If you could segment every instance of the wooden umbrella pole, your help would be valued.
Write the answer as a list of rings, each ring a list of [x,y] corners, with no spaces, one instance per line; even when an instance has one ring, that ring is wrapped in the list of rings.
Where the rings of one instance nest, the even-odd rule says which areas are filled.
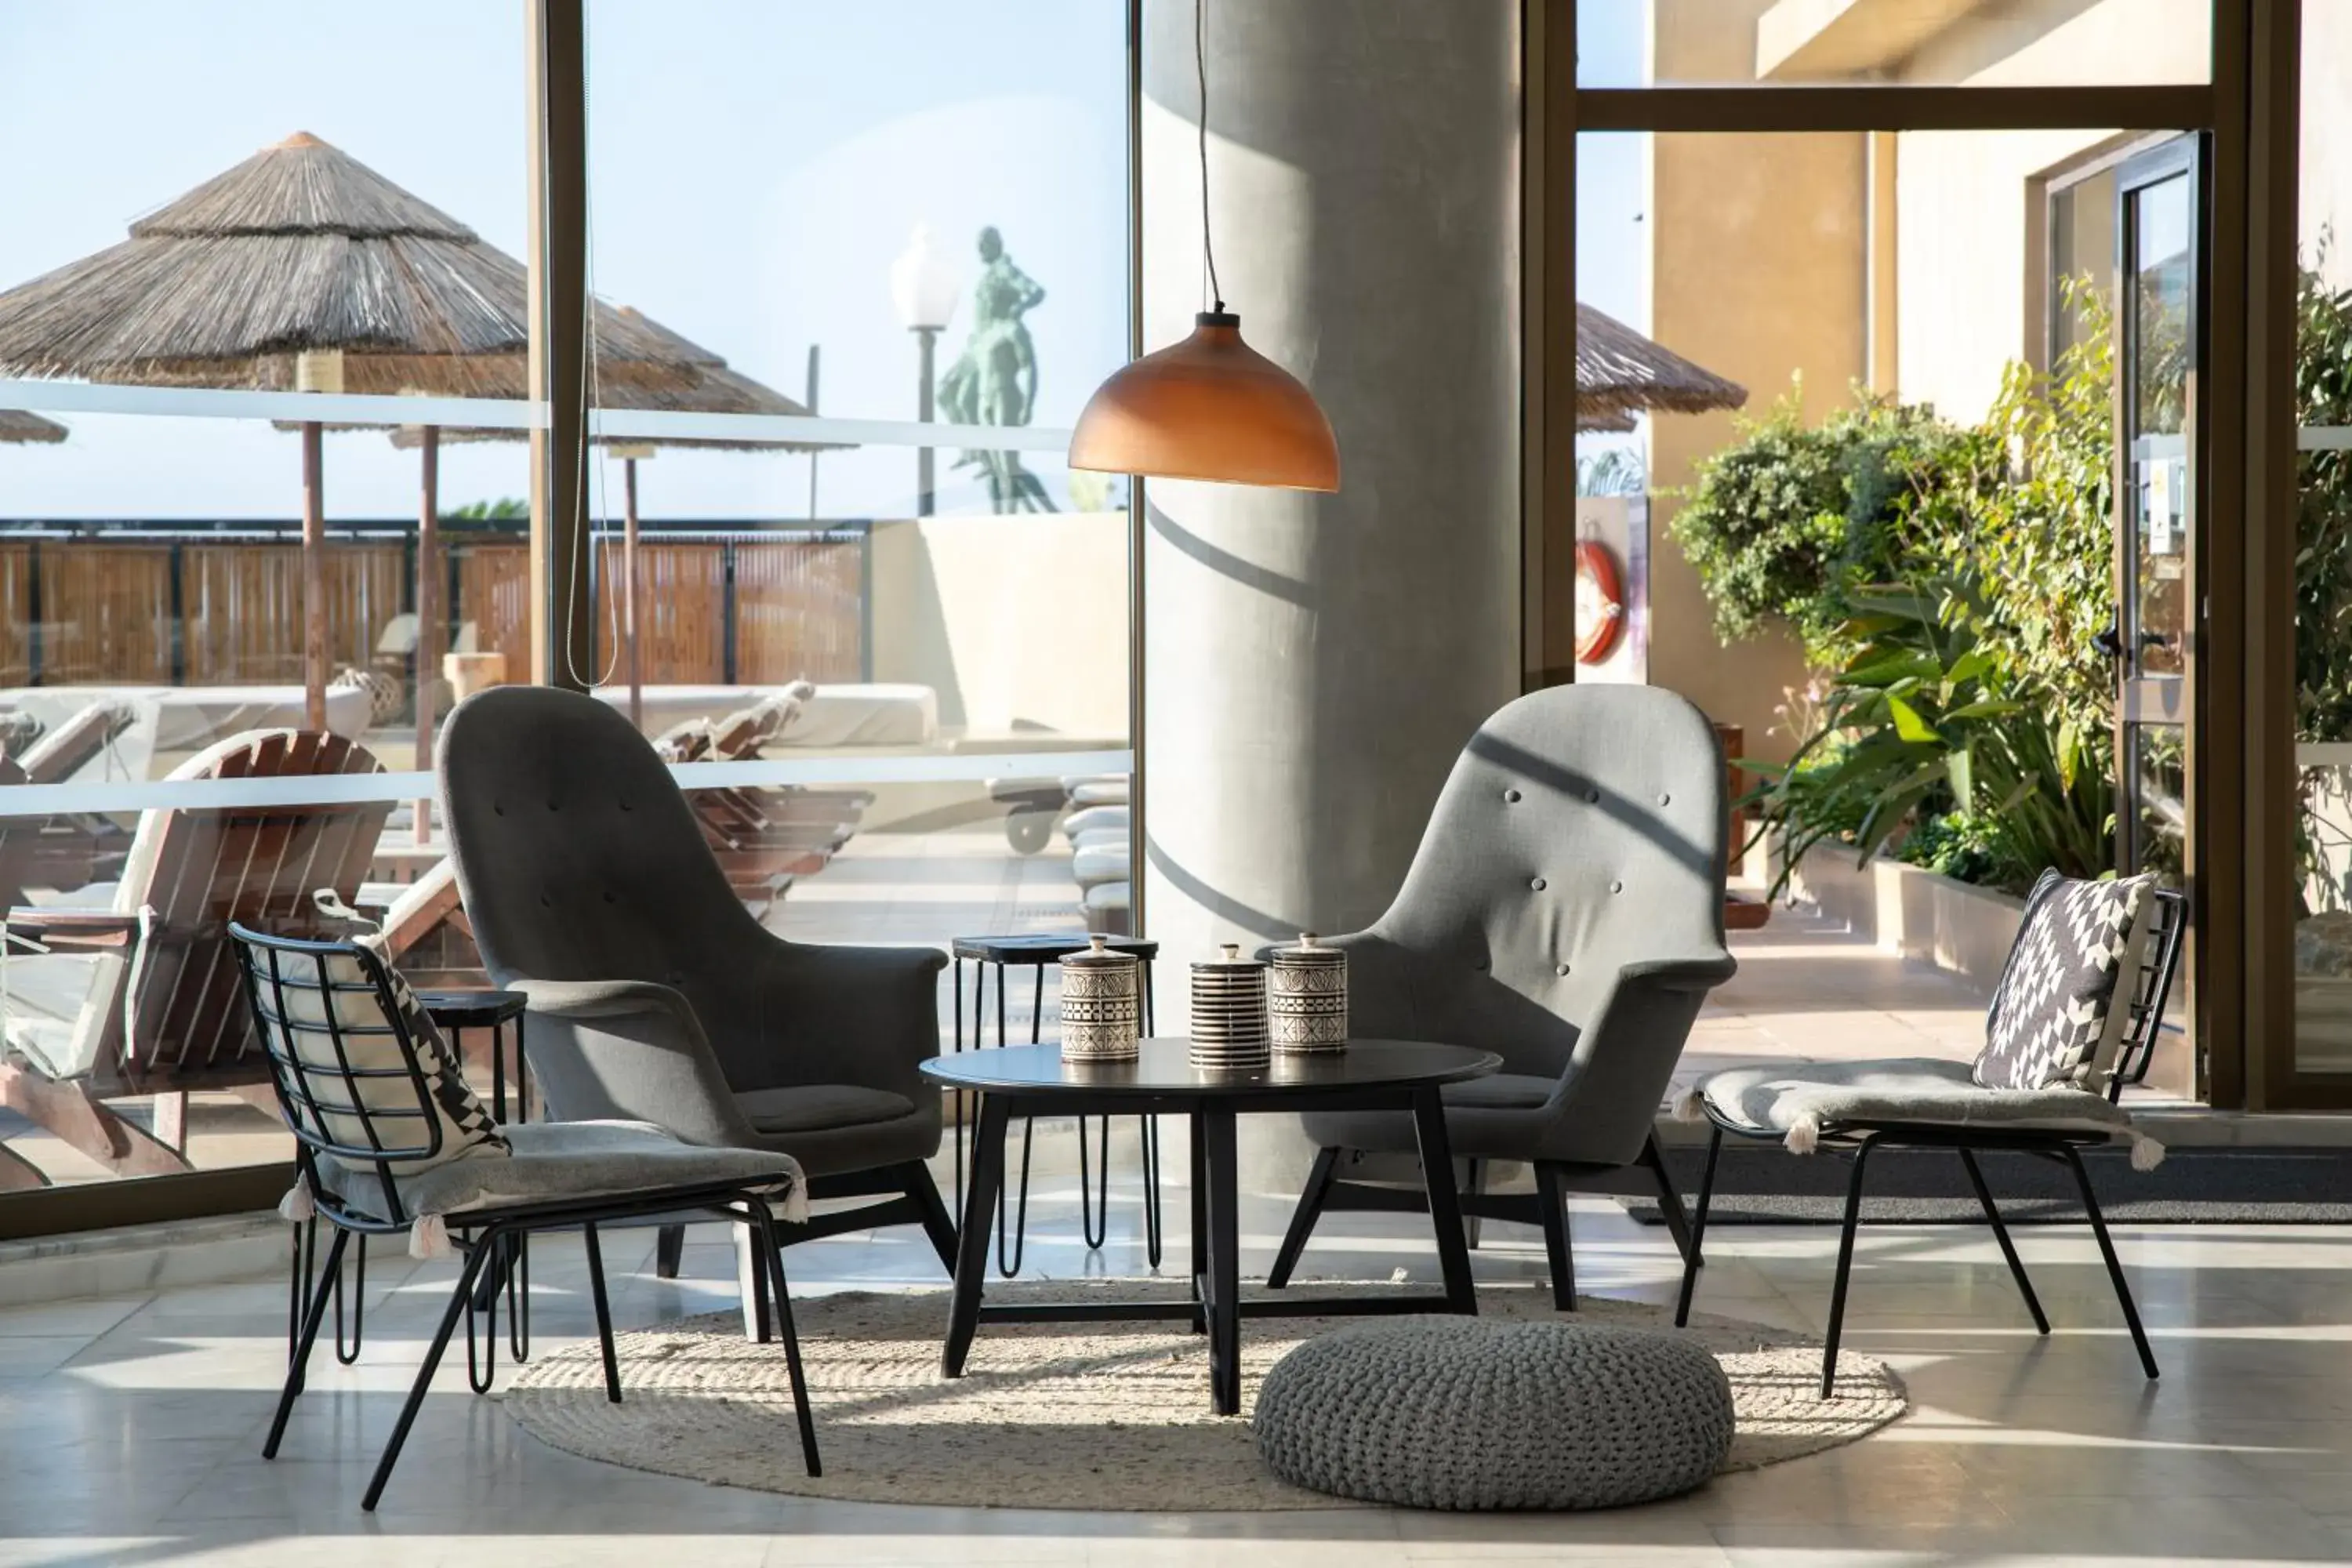
[[[303,658],[306,728],[321,732],[326,731],[327,638],[324,583],[324,521],[321,423],[311,421],[302,425],[303,509],[301,551],[303,597]]]
[[[636,458],[631,457],[624,461],[624,499],[625,502],[623,636],[626,661],[631,722],[642,732],[644,729],[643,699],[638,620],[639,580],[639,523]]]
[[[422,428],[420,447],[421,495],[415,570],[417,628],[415,647],[415,697],[416,729],[415,769],[422,773],[433,767],[436,713],[436,681],[439,674],[443,616],[440,602],[443,575],[440,566],[437,514],[438,427],[427,425]],[[422,847],[431,840],[431,801],[419,799],[412,806],[415,842]]]

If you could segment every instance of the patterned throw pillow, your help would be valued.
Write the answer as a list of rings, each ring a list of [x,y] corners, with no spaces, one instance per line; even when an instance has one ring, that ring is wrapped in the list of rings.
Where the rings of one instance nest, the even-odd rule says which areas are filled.
[[[1988,1011],[1986,1045],[1973,1064],[1973,1080],[1986,1088],[2034,1089],[2072,1085],[2100,1092],[2124,1035],[2154,918],[2153,877],[2089,881],[2067,878],[2052,869],[2044,873],[2030,895],[2016,939]]]
[[[356,1078],[359,1102],[372,1111],[412,1113],[373,1118],[377,1142],[383,1147],[418,1147],[429,1141],[425,1125],[415,1114],[418,1101],[413,1080],[406,1076],[401,1045],[372,981],[357,958],[337,953],[323,962],[328,982],[335,986],[335,1015],[344,1055],[353,1069],[394,1069],[390,1076]],[[467,1085],[454,1052],[395,968],[385,963],[394,1010],[412,1044],[425,1084],[427,1106],[441,1124],[441,1145],[434,1158],[391,1161],[391,1174],[404,1176],[464,1157],[511,1153],[489,1112]],[[284,1044],[300,1060],[321,1070],[309,1076],[311,1089],[323,1099],[342,1100],[348,1093],[336,1073],[336,1037],[320,1029],[284,1030]],[[368,1126],[359,1116],[329,1109],[302,1108],[314,1131],[340,1144],[369,1146]],[[283,991],[286,1012],[295,1023],[324,1023],[324,999],[317,990],[288,984]],[[380,954],[380,935],[354,934],[354,942]],[[357,1171],[374,1172],[373,1162],[337,1162]],[[299,973],[300,960],[289,959],[287,973]]]

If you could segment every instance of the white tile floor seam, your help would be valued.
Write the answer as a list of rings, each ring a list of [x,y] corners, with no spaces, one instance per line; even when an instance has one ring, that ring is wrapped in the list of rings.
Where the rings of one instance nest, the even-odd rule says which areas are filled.
[[[2146,1227],[2118,1233],[2166,1376],[2153,1386],[2140,1377],[2091,1241],[2070,1229],[2023,1227],[2019,1241],[2057,1332],[2037,1341],[1990,1239],[1973,1227],[1874,1227],[1858,1250],[1846,1342],[1900,1368],[1916,1402],[1910,1418],[1861,1445],[1714,1484],[1677,1501],[1592,1515],[1507,1517],[1389,1512],[1182,1516],[930,1509],[805,1500],[719,1489],[598,1465],[547,1449],[465,1388],[462,1346],[454,1346],[378,1516],[361,1515],[357,1498],[445,1299],[451,1270],[379,1244],[368,1272],[366,1349],[351,1369],[320,1352],[276,1464],[257,1454],[283,1365],[283,1278],[0,1310],[0,1564],[227,1563],[646,1563],[668,1555],[698,1564],[1087,1563],[1425,1564],[1506,1560],[1631,1563],[2334,1562],[2352,1559],[2352,1231],[2315,1227]],[[1819,1327],[1826,1313],[1834,1237],[1826,1227],[1724,1228],[1713,1234],[1699,1307],[1789,1327]],[[605,1247],[616,1321],[626,1327],[734,1305],[730,1247],[715,1227],[691,1238],[682,1280],[654,1279],[650,1230],[612,1234]],[[1669,1245],[1606,1200],[1576,1200],[1580,1281],[1591,1291],[1665,1301],[1677,1279]],[[1109,1247],[1097,1258],[1076,1245],[1076,1187],[1066,1175],[1045,1178],[1033,1205],[1030,1269],[1050,1277],[1144,1273],[1129,1143]],[[887,1230],[799,1247],[788,1258],[796,1296],[847,1288],[936,1288],[937,1265],[912,1232]],[[1402,1216],[1334,1215],[1307,1256],[1306,1273],[1360,1277],[1434,1272],[1425,1232]],[[547,1237],[533,1251],[533,1330],[541,1349],[587,1335],[593,1323],[577,1244]],[[1495,1224],[1475,1258],[1483,1277],[1539,1279],[1541,1247],[1533,1231]],[[1244,1211],[1245,1265],[1263,1270],[1288,1205],[1266,1196]]]

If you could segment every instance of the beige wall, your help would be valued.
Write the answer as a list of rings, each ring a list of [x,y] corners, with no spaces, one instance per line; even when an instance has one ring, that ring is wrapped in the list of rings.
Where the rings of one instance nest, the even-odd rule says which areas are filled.
[[[949,517],[877,525],[873,548],[874,679],[927,684],[938,690],[941,725],[989,736],[1034,725],[1066,735],[1118,742],[1128,735],[1128,520],[1125,513]]]

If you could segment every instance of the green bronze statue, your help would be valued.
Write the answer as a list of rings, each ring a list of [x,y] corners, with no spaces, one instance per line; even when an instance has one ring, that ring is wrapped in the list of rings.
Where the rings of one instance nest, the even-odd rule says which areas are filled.
[[[1045,290],[1012,261],[995,227],[982,229],[978,245],[984,268],[971,288],[971,331],[962,353],[941,377],[938,399],[943,418],[951,423],[1024,426],[1032,421],[1038,383],[1034,341],[1022,318],[1045,299]],[[981,469],[987,484],[993,511],[1056,510],[1036,477],[1024,468],[1015,451],[966,451],[956,466]]]

